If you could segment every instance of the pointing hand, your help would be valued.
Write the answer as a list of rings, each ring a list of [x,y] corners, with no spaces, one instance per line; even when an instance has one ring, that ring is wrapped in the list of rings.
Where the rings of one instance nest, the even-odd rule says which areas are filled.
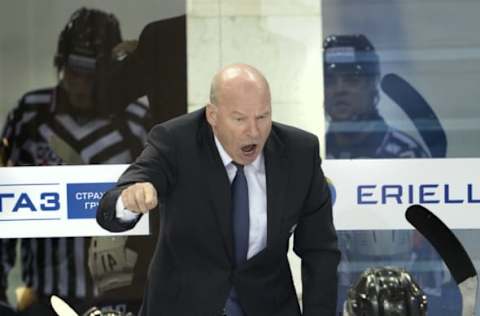
[[[123,190],[121,194],[121,198],[125,208],[133,212],[140,213],[146,213],[158,205],[157,192],[153,185],[149,182],[141,182],[132,185]]]

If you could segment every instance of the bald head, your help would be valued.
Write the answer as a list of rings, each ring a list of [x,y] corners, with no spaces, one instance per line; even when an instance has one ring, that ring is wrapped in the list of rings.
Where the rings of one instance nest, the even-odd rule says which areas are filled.
[[[245,165],[252,163],[261,153],[268,137],[272,126],[271,115],[271,100],[269,86],[264,76],[254,67],[244,64],[234,64],[223,68],[215,75],[212,81],[210,96],[210,102],[206,108],[206,117],[215,135],[231,158],[238,163]]]
[[[234,91],[241,93],[260,93],[265,94],[270,101],[270,91],[268,83],[265,77],[258,69],[246,64],[233,64],[225,67],[216,73],[212,80],[210,91],[210,103],[217,105],[221,103],[219,99]]]

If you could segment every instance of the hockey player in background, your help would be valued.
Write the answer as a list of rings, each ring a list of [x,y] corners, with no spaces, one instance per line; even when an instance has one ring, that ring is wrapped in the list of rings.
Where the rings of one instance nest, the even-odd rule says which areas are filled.
[[[325,102],[324,107],[328,125],[326,136],[326,159],[391,158],[430,158],[432,153],[422,143],[411,135],[388,124],[379,112],[378,105],[380,97],[379,85],[381,77],[379,57],[374,47],[365,35],[330,35],[324,41],[324,80]],[[428,242],[417,232],[406,230],[353,230],[338,232],[339,246],[342,251],[342,261],[339,267],[339,300],[337,310],[341,310],[347,291],[358,279],[362,271],[372,266],[393,266],[402,267],[410,271],[428,296],[430,304],[429,311],[434,315],[442,313],[450,315],[458,315],[461,310],[458,290],[444,266],[441,259]]]
[[[329,121],[329,126],[326,137],[327,158],[336,159],[379,158],[422,158],[431,156],[427,150],[416,140],[408,134],[388,125],[380,114],[377,107],[380,96],[378,85],[380,80],[380,68],[378,56],[369,40],[363,35],[340,35],[327,37],[324,42],[324,57],[325,111]]]
[[[2,164],[10,166],[80,164],[129,163],[142,149],[148,130],[152,124],[148,107],[140,102],[131,102],[122,113],[111,113],[99,104],[97,80],[98,70],[112,62],[112,49],[122,41],[119,24],[115,16],[98,10],[82,8],[73,13],[59,37],[54,63],[57,70],[59,81],[55,87],[28,92],[21,98],[18,105],[9,114],[1,137],[0,150]],[[89,247],[93,247],[101,240],[103,254],[110,252],[120,255],[129,254],[129,260],[112,263],[107,271],[96,270],[94,277],[100,279],[99,272],[112,273],[121,280],[113,288],[123,288],[122,296],[118,297],[124,310],[131,309],[135,314],[141,301],[151,246],[151,238],[145,237],[135,240],[105,237],[92,239],[76,237],[72,238],[51,238],[7,239],[1,240],[0,255],[2,266],[0,278],[4,281],[14,261],[16,243],[21,241],[22,278],[26,287],[19,299],[24,310],[22,315],[55,315],[49,304],[50,295],[55,294],[63,298],[78,311],[86,310],[98,292],[89,272],[88,261]],[[133,249],[128,247],[132,242],[138,245]],[[3,283],[3,295],[7,285]],[[133,277],[134,270],[139,272]]]

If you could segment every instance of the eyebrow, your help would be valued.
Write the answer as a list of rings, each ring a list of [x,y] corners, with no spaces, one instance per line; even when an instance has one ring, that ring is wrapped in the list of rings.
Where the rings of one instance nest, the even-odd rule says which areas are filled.
[[[256,115],[255,114],[255,118],[266,116],[270,114],[272,112],[268,110],[260,114]],[[247,115],[243,113],[238,111],[233,111],[232,114],[234,116],[244,117]]]

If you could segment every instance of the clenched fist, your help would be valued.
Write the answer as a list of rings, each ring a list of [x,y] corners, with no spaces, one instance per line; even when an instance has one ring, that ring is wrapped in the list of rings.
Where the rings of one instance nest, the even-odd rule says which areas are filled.
[[[150,210],[154,208],[158,205],[157,192],[153,185],[149,182],[141,182],[130,186],[123,190],[121,194],[121,198],[125,208],[133,212],[140,213],[146,213]]]

